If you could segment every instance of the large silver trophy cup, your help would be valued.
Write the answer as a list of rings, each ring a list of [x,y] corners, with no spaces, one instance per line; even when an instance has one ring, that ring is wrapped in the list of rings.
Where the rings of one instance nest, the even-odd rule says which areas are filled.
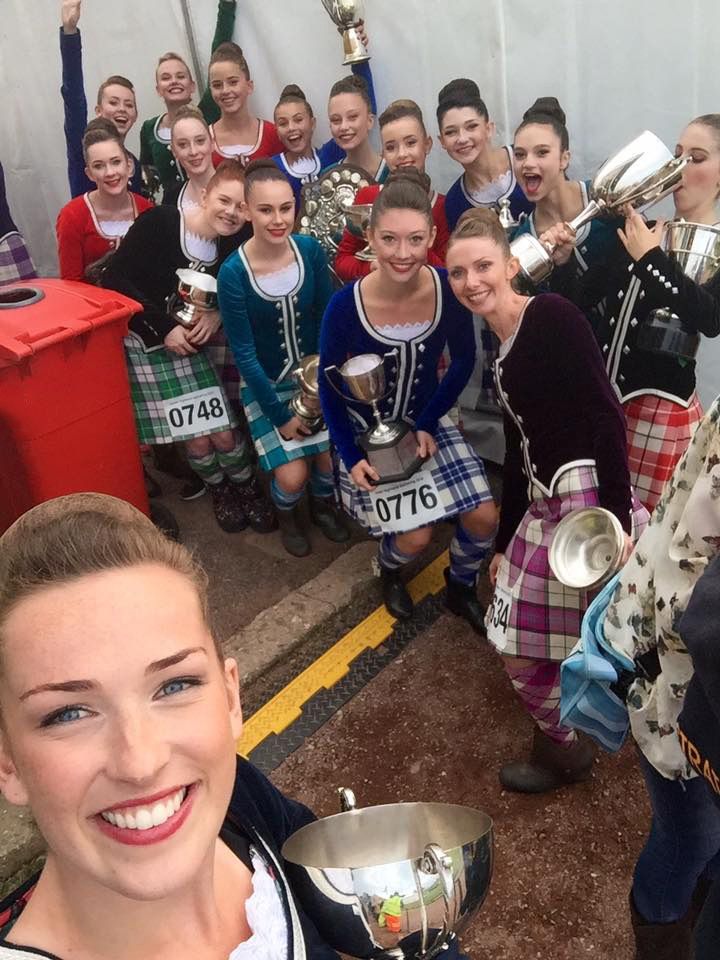
[[[196,270],[186,269],[177,269],[176,273],[178,280],[177,296],[183,305],[174,311],[174,316],[183,327],[190,328],[197,322],[199,312],[217,309],[218,304],[217,289],[217,281],[214,277]]]
[[[684,168],[689,161],[688,157],[674,157],[660,139],[649,131],[645,131],[605,161],[597,172],[590,186],[590,202],[568,225],[575,231],[598,216],[619,217],[627,204],[638,210],[644,209],[662,199],[680,185]],[[522,275],[533,284],[538,284],[548,277],[553,269],[552,250],[530,234],[523,234],[510,244],[512,253],[519,261]]]
[[[623,528],[614,514],[602,507],[585,507],[571,511],[559,523],[551,541],[548,558],[550,567],[557,580],[564,585],[579,590],[596,589],[612,577],[620,567],[625,541]]]
[[[324,421],[320,402],[318,385],[319,367],[319,354],[305,356],[301,361],[300,366],[293,372],[293,376],[300,389],[291,398],[289,404],[292,411],[301,421],[304,427],[312,434],[319,432],[324,426]]]
[[[359,437],[358,441],[366,456],[367,461],[379,475],[379,483],[387,483],[406,479],[413,475],[424,462],[417,454],[418,443],[411,426],[403,421],[384,422],[377,404],[391,393],[392,387],[387,385],[384,363],[387,358],[396,355],[396,351],[391,351],[383,357],[376,354],[362,354],[349,358],[339,369],[334,365],[325,368],[325,373],[331,387],[347,402],[348,396],[333,383],[333,375],[338,372],[352,399],[371,406],[376,423]]]
[[[355,809],[311,823],[294,834],[283,846],[282,855],[288,863],[293,889],[323,938],[340,953],[364,960],[432,960],[440,955],[480,908],[489,889],[493,865],[493,826],[489,816],[473,808],[439,803],[400,803]],[[354,802],[351,791],[344,792]]]
[[[354,255],[359,260],[367,262],[371,262],[377,260],[376,255],[367,239],[367,232],[369,228],[372,212],[373,204],[354,204],[346,209],[346,225],[349,232],[357,238],[366,241],[366,246]]]
[[[343,66],[368,61],[370,58],[358,33],[357,28],[364,18],[364,9],[362,0],[322,0],[323,5],[338,29],[342,36],[344,53]]]
[[[720,228],[709,225],[687,222],[683,220],[674,220],[666,223],[663,235],[662,247],[669,257],[678,263],[684,274],[699,285],[707,284],[716,274],[720,266]],[[683,323],[682,319],[668,307],[661,307],[652,311],[638,333],[638,346],[648,351],[672,356],[688,361],[695,357],[699,344],[699,335]]]

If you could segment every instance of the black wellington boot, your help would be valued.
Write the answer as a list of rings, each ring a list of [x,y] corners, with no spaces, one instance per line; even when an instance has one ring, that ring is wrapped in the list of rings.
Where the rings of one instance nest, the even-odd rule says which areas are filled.
[[[532,750],[528,760],[511,762],[502,767],[499,774],[501,785],[507,790],[523,793],[544,793],[570,784],[587,780],[590,776],[598,748],[593,741],[581,736],[568,747],[560,744],[548,737],[536,726],[534,732]]]
[[[345,522],[344,517],[332,498],[323,498],[311,496],[310,501],[310,517],[313,524],[319,527],[324,536],[332,542],[341,543],[348,541],[350,537],[350,532]]]
[[[636,945],[635,960],[693,960],[693,913],[692,909],[682,918],[674,922],[660,924],[647,922],[638,911],[631,892],[629,899],[632,927]]]
[[[466,620],[475,631],[482,637],[486,637],[485,620],[485,608],[479,600],[475,586],[469,586],[452,578],[450,568],[446,568],[444,574],[447,586],[445,605],[454,614]]]
[[[282,543],[286,551],[295,557],[301,558],[311,554],[311,545],[299,523],[299,504],[289,510],[277,509],[277,515],[279,523]]]
[[[400,620],[406,620],[412,617],[414,606],[413,602],[401,578],[400,571],[386,568],[381,566],[380,573],[383,601],[391,615]]]

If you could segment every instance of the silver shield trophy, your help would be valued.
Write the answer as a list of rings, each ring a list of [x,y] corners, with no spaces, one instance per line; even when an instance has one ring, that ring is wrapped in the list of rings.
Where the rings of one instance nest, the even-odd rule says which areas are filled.
[[[288,865],[294,891],[323,938],[339,952],[363,960],[425,960],[442,957],[448,945],[480,909],[490,887],[493,865],[493,822],[484,812],[463,806],[440,803],[402,803],[355,809],[352,791],[343,791],[345,812],[319,820],[300,829],[283,845],[282,854]]]
[[[376,354],[362,354],[349,358],[339,369],[334,365],[324,368],[330,386],[345,400],[352,399],[371,406],[376,424],[359,436],[358,441],[369,463],[379,475],[379,484],[407,479],[417,471],[424,461],[418,456],[416,436],[411,426],[403,421],[384,422],[377,405],[391,393],[392,385],[387,385],[384,363],[387,358],[397,356],[396,351],[391,351],[383,357]],[[331,378],[335,372],[339,374],[351,397],[339,389]]]
[[[687,157],[674,157],[663,143],[651,131],[644,131],[603,163],[590,184],[590,202],[568,225],[575,231],[598,216],[609,217],[621,217],[623,208],[627,203],[637,210],[642,210],[658,202],[680,185],[684,168],[689,161]],[[531,234],[523,234],[511,243],[511,252],[519,261],[522,275],[533,284],[538,284],[548,277],[553,269],[552,250]]]
[[[198,311],[204,311],[214,310],[218,308],[217,281],[214,277],[196,270],[186,269],[177,269],[176,273],[178,280],[177,297],[181,302],[182,306],[173,311],[173,315],[181,325],[187,328],[193,327],[198,318]]]
[[[343,65],[348,65],[368,61],[370,58],[358,33],[357,28],[364,18],[364,8],[362,0],[322,0],[323,6],[331,18],[341,34],[343,41],[344,58]]]

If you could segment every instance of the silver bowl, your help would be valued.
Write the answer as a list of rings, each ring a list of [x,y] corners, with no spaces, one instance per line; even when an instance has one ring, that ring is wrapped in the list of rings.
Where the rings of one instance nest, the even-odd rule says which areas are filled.
[[[601,507],[587,507],[572,511],[559,522],[553,537],[549,551],[549,564],[557,580],[564,585],[579,590],[585,590],[597,587],[612,577],[619,568],[625,541],[622,526],[613,513]]]

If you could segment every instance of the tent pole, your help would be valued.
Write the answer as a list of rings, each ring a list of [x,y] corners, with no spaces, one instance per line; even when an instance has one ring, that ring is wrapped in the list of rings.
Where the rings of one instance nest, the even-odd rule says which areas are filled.
[[[206,88],[206,84],[203,79],[203,75],[190,11],[189,0],[180,0],[187,41],[189,46],[195,77],[196,84],[200,99],[204,93]]]

